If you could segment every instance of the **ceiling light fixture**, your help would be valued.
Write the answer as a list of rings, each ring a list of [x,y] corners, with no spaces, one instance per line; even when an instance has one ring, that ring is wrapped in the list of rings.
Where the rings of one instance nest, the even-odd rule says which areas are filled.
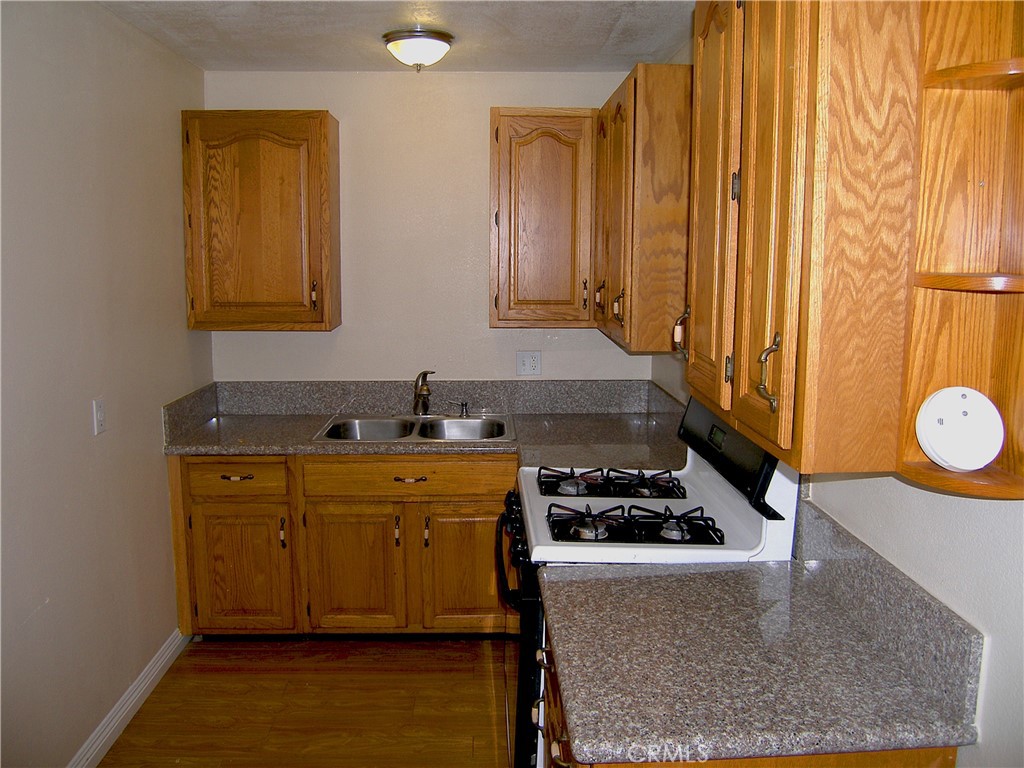
[[[390,31],[382,36],[389,52],[401,63],[413,67],[419,72],[425,66],[430,66],[441,60],[450,49],[453,36],[441,30],[423,29]]]

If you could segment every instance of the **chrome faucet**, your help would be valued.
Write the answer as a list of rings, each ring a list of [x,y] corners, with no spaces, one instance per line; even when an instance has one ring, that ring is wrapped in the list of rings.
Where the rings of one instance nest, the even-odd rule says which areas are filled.
[[[419,373],[415,380],[414,387],[413,415],[425,415],[429,413],[429,403],[430,389],[427,383],[427,376],[436,372],[429,370],[424,370]]]

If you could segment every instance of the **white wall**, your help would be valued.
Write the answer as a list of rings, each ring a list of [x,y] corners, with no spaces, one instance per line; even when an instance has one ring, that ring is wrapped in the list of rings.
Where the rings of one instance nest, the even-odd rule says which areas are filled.
[[[392,73],[206,73],[206,108],[327,108],[340,122],[343,325],[330,334],[213,333],[214,376],[219,380],[412,379],[420,369],[434,369],[440,379],[514,379],[515,350],[541,350],[544,379],[648,379],[650,356],[628,356],[595,329],[488,329],[489,230],[494,212],[488,209],[490,106],[601,106],[627,73],[445,73],[409,70]]]
[[[185,330],[179,109],[202,107],[202,73],[91,3],[3,3],[2,8],[2,430],[2,764],[65,766],[176,628],[165,461],[162,455],[161,405],[212,379],[209,337]],[[91,398],[105,397],[109,430],[95,438],[91,431]]]
[[[982,683],[979,700],[979,744],[962,748],[957,766],[968,768],[979,766],[1012,768],[1024,765],[1024,581],[1024,503],[966,499],[923,490],[893,478],[850,479],[836,476],[816,479],[811,485],[811,498],[840,523],[985,634]]]

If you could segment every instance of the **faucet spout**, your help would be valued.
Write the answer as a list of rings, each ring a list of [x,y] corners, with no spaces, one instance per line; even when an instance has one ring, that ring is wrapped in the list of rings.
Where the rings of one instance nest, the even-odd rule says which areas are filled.
[[[419,373],[416,378],[414,384],[414,392],[413,415],[425,415],[429,413],[429,401],[430,389],[427,383],[427,376],[436,372],[430,370],[424,370]]]

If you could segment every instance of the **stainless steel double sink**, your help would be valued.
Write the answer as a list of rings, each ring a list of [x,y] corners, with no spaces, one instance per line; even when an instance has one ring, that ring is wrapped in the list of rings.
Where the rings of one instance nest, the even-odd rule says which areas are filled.
[[[316,442],[353,441],[391,442],[428,441],[506,441],[515,439],[511,418],[507,416],[457,416],[431,415],[417,416],[409,415],[387,416],[376,414],[341,414],[332,417],[312,440]]]

